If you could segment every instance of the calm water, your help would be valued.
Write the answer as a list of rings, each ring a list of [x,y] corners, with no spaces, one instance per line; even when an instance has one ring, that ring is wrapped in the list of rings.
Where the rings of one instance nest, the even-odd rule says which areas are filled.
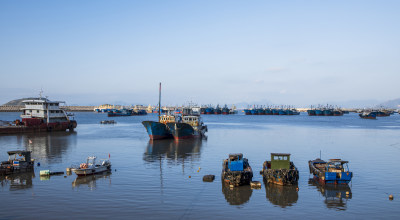
[[[100,125],[99,121],[107,119],[106,114],[86,113],[75,113],[78,127],[74,133],[59,133],[0,136],[0,160],[8,160],[7,151],[16,149],[31,150],[40,167],[35,167],[35,173],[1,179],[1,206],[0,219],[49,219],[94,218],[107,219],[111,218],[160,219],[217,219],[282,217],[287,218],[394,218],[400,216],[400,171],[399,167],[400,143],[400,118],[398,114],[376,120],[360,119],[355,113],[339,117],[309,117],[303,113],[299,116],[272,116],[218,115],[202,116],[209,129],[207,140],[190,140],[177,143],[173,141],[150,141],[140,121],[157,119],[155,115],[112,118],[119,123],[112,125]],[[228,154],[242,152],[254,170],[254,180],[263,181],[259,171],[271,152],[287,152],[292,154],[292,160],[300,171],[299,192],[295,188],[267,185],[258,190],[245,187],[230,189],[222,184],[220,178],[223,160]],[[338,158],[350,161],[349,166],[354,173],[353,182],[347,187],[322,187],[309,180],[308,160],[318,158],[321,150],[323,159]],[[87,156],[95,155],[100,158],[107,158],[110,153],[113,169],[112,173],[77,179],[75,174],[68,176],[53,176],[44,179],[39,176],[39,170],[65,171],[66,167],[84,162]],[[15,120],[19,113],[0,113],[0,120]],[[202,176],[207,174],[217,175],[213,183],[202,182]],[[393,202],[388,199],[389,193],[394,195]],[[351,194],[346,197],[347,190]]]

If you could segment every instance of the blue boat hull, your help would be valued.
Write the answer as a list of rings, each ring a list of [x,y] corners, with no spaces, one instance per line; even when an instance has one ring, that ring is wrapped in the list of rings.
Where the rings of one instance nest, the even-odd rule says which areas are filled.
[[[154,140],[161,139],[172,138],[172,135],[168,128],[165,124],[159,122],[151,121],[143,121],[142,123],[146,129],[147,132],[150,138],[150,139]]]
[[[176,122],[174,123],[167,123],[168,128],[173,136],[175,140],[186,139],[196,137],[195,132],[192,126],[186,123],[182,123]]]

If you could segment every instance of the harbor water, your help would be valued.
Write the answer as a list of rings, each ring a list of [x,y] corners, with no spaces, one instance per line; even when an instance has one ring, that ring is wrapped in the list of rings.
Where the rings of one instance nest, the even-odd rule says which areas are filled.
[[[99,124],[103,120],[108,120],[106,113],[79,112],[74,114],[79,126],[73,132],[59,132],[36,134],[0,135],[0,161],[8,160],[7,151],[20,149],[32,151],[32,156],[40,166],[35,166],[35,172],[21,175],[1,177],[1,206],[0,219],[85,219],[229,219],[302,218],[319,219],[323,218],[360,219],[366,218],[381,219],[397,218],[400,214],[400,171],[399,166],[400,144],[400,114],[375,120],[361,119],[354,113],[336,117],[324,117],[308,116],[305,112],[297,116],[237,115],[203,115],[203,119],[208,128],[208,138],[204,140],[185,140],[177,142],[172,140],[150,141],[141,122],[145,120],[157,120],[156,113],[144,116],[114,117],[116,124]],[[231,153],[242,153],[249,161],[254,173],[253,180],[262,182],[262,177],[259,173],[265,160],[269,160],[272,152],[279,153],[291,153],[291,159],[299,170],[300,176],[298,188],[263,184],[261,189],[252,189],[246,186],[231,189],[221,182],[222,161]],[[321,186],[312,181],[307,162],[321,156],[325,160],[338,158],[349,161],[349,167],[354,176],[348,187]],[[85,162],[88,155],[111,159],[112,173],[78,178],[75,174],[44,177],[39,176],[40,170],[65,171],[68,166]],[[2,113],[0,120],[14,120],[19,118],[19,113]],[[202,176],[213,173],[216,177],[214,182],[202,182]],[[388,200],[391,193],[395,199]]]

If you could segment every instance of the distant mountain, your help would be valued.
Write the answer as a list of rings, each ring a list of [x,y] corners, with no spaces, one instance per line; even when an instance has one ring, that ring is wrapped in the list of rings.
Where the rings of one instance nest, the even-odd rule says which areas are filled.
[[[5,105],[23,106],[25,105],[22,102],[22,101],[30,99],[28,100],[38,100],[41,98],[34,97],[28,97],[30,98],[25,98],[17,99],[10,101],[4,104]],[[45,98],[43,98],[41,99],[45,100]]]
[[[392,100],[390,100],[380,104],[380,106],[387,107],[387,108],[400,109],[400,98]]]

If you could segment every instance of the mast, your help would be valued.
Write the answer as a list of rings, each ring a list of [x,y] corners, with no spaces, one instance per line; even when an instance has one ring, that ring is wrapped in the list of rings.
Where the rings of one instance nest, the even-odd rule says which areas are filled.
[[[158,113],[159,119],[160,121],[161,107],[161,81],[159,84],[159,109]]]

